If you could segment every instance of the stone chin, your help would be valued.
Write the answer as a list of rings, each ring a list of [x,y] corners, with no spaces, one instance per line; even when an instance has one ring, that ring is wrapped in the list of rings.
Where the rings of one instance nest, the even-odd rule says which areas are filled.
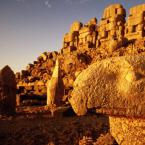
[[[75,113],[79,116],[85,115],[86,114],[88,109],[87,106],[87,102],[85,100],[81,99],[78,97],[78,100],[75,100],[72,98],[71,97],[69,101]]]

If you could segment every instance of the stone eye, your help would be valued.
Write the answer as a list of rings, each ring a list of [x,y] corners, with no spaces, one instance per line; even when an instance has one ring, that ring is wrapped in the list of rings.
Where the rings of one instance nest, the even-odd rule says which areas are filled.
[[[129,82],[140,80],[140,79],[145,78],[145,75],[139,72],[134,73],[136,72],[128,72],[126,76],[125,75],[125,79]]]
[[[135,73],[136,80],[141,80],[139,79],[145,78],[145,75],[140,73]]]

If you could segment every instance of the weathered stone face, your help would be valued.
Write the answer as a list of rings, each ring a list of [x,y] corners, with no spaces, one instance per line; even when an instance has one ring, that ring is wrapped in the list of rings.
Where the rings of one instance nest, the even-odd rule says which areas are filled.
[[[126,16],[126,12],[122,5],[120,4],[113,4],[109,5],[109,6],[105,8],[103,15],[103,18],[109,18],[113,16],[119,15],[123,15]]]
[[[74,88],[70,102],[75,112],[79,115],[84,115],[90,107],[91,108],[95,108],[99,110],[103,110],[103,112],[105,112],[110,115],[117,115],[136,116],[140,116],[145,117],[145,61],[145,55],[135,55],[133,56],[119,57],[107,59],[93,64],[81,73],[78,77],[74,83]]]
[[[130,9],[129,17],[128,18],[126,23],[125,32],[125,37],[129,39],[130,40],[135,39],[139,39],[143,37],[145,37],[145,19],[144,21],[145,15],[145,4],[140,4],[142,5],[135,6],[131,8]]]
[[[11,114],[15,112],[16,100],[16,82],[14,73],[10,68],[9,66],[5,66],[0,72],[0,113],[5,114]]]
[[[108,6],[104,9],[104,10],[102,18],[97,25],[97,20],[96,18],[92,18],[89,22],[83,25],[82,23],[76,21],[72,24],[69,32],[64,36],[63,45],[64,48],[68,48],[69,46],[73,47],[77,47],[80,50],[81,46],[90,48],[101,47],[105,48],[107,51],[111,51],[116,50],[109,45],[108,45],[113,36],[115,38],[115,42],[113,42],[113,47],[120,46],[127,40],[141,39],[145,37],[145,25],[144,21],[145,13],[145,4],[142,4],[131,8],[130,10],[130,14],[128,17],[127,22],[125,19],[126,15],[126,11],[122,5],[120,4],[112,4]]]
[[[126,12],[122,5],[118,4],[112,4],[105,8],[104,12],[103,13],[103,17],[99,23],[98,26],[99,24],[98,31],[98,40],[102,46],[105,45],[106,45],[106,47],[110,49],[110,45],[109,47],[108,45],[112,37],[115,37],[116,40],[123,41],[124,33],[124,28]]]

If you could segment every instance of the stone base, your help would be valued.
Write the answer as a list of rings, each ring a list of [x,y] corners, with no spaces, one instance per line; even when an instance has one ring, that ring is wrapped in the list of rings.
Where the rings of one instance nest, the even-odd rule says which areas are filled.
[[[145,145],[145,119],[133,118],[117,117],[111,117],[113,116],[109,117],[110,129],[110,131],[112,135],[116,140],[119,145]]]

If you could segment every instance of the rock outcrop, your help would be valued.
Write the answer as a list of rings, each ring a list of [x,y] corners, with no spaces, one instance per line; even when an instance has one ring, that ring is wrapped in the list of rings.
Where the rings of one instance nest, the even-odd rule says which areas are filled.
[[[0,70],[0,114],[11,114],[15,113],[16,103],[16,84],[15,75],[14,73],[9,66],[5,66],[4,68]]]
[[[145,126],[145,95],[145,54],[137,55],[122,57],[116,57],[108,59],[95,63],[90,66],[79,75],[74,83],[74,88],[70,102],[74,110],[78,115],[82,115],[86,114],[88,109],[96,109],[96,112],[99,113],[108,114],[110,121],[110,130],[113,136],[119,144],[126,145],[126,144],[130,145],[133,143],[137,145],[141,145],[145,143],[145,141],[143,138],[145,135],[143,129]],[[128,119],[131,117],[133,119]]]

